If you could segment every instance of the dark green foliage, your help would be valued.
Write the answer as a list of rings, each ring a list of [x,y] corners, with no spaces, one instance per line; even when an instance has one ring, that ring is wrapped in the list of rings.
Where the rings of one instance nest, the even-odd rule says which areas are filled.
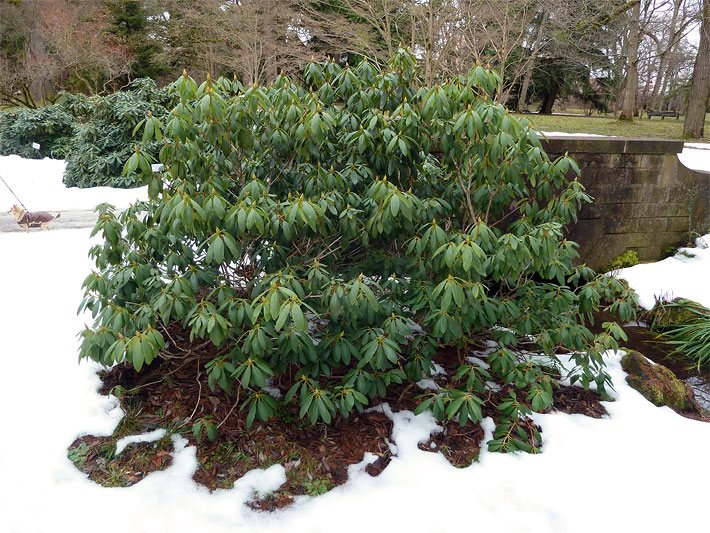
[[[92,310],[95,326],[84,331],[80,354],[105,364],[127,361],[138,369],[160,356],[165,324],[179,322],[193,341],[205,339],[215,345],[214,358],[205,365],[210,387],[238,394],[249,423],[292,411],[311,422],[327,422],[381,401],[392,388],[430,375],[439,346],[454,345],[463,354],[485,338],[497,341],[497,348],[488,356],[489,370],[462,358],[460,369],[442,389],[423,395],[420,409],[429,408],[441,418],[478,422],[485,412],[501,420],[494,444],[500,450],[526,449],[520,433],[537,442],[536,430],[522,423],[531,411],[545,411],[552,406],[554,389],[549,367],[559,367],[558,350],[574,353],[573,383],[608,385],[601,355],[624,334],[615,323],[606,323],[598,336],[587,328],[592,312],[605,305],[625,320],[632,316],[634,299],[619,281],[574,264],[577,245],[563,238],[564,226],[574,222],[579,204],[590,201],[580,184],[565,177],[577,165],[567,157],[550,162],[530,126],[490,100],[500,80],[482,67],[433,89],[418,86],[413,57],[401,51],[381,74],[366,61],[354,68],[313,64],[305,70],[305,87],[281,76],[271,86],[246,86],[223,79],[197,84],[185,74],[173,85],[181,100],[166,120],[146,118],[143,141],[162,141],[163,176],[152,174],[145,154],[139,150],[126,162],[126,172],[142,171],[151,199],[120,215],[103,205],[95,231],[105,239],[90,251],[98,270],[86,278],[83,307]],[[485,389],[488,380],[499,382],[509,393],[502,401]],[[286,394],[280,401],[262,390],[269,378]],[[533,359],[522,348],[544,355]]]
[[[151,79],[140,79],[133,82],[124,90],[105,96],[92,96],[62,94],[56,104],[36,109],[16,109],[0,113],[0,155],[16,154],[28,158],[50,157],[67,159],[64,181],[67,186],[88,187],[98,186],[133,187],[140,184],[141,177],[134,173],[122,174],[124,164],[134,151],[137,140],[133,137],[135,128],[149,114],[156,117],[163,117],[176,101],[168,89],[159,89]],[[143,153],[157,157],[159,146],[157,140],[143,144]],[[32,143],[40,144],[40,151],[32,148]]]
[[[133,135],[135,127],[149,114],[158,117],[164,116],[173,102],[168,89],[158,89],[154,81],[147,79],[133,81],[125,90],[103,97],[93,97],[77,96],[68,97],[64,105],[80,120],[67,158],[67,168],[63,179],[67,186],[88,187],[99,186],[132,187],[140,184],[140,176],[133,174],[122,175],[123,165],[134,150],[135,142]],[[157,142],[148,143],[143,147],[144,153],[156,156],[159,148]]]
[[[608,112],[612,92],[608,84],[608,80],[601,80],[597,82],[599,87],[593,87],[591,83],[590,69],[587,65],[564,58],[547,58],[534,72],[532,80],[532,94],[541,100],[541,107],[539,112],[543,114],[550,114],[556,101],[561,98],[575,97],[597,111]]]
[[[18,108],[0,113],[0,155],[18,155],[22,157],[34,159],[48,157],[60,159],[66,157],[70,149],[71,142],[77,127],[75,118],[61,105],[56,104],[37,109]],[[41,146],[39,150],[33,148],[33,143],[37,143]]]
[[[132,70],[133,76],[139,78],[146,77],[155,78],[165,72],[166,66],[161,64],[156,60],[156,56],[161,50],[160,41],[151,36],[150,25],[151,15],[146,8],[146,3],[141,0],[104,0],[111,15],[111,32],[122,39],[130,50],[133,59]]]

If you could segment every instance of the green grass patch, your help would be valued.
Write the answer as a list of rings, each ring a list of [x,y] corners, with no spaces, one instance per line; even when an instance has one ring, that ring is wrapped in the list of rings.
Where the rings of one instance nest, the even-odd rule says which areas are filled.
[[[658,117],[635,119],[631,122],[621,122],[611,115],[600,116],[543,115],[533,114],[517,115],[527,118],[536,129],[549,132],[586,133],[599,135],[682,140],[684,116],[678,119],[668,118],[662,120]],[[710,133],[710,115],[706,115],[705,131]],[[692,142],[710,142],[710,138],[696,140]]]

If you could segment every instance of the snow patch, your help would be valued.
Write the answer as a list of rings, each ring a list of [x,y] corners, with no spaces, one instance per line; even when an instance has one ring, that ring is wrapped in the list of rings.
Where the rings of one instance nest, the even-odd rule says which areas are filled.
[[[340,533],[371,531],[454,532],[471,529],[490,532],[591,533],[603,529],[652,533],[698,530],[706,521],[706,485],[710,475],[710,425],[681,417],[669,409],[656,407],[627,385],[618,352],[604,355],[616,390],[608,391],[617,401],[603,402],[610,416],[601,420],[558,412],[533,416],[542,429],[544,452],[539,455],[490,453],[485,446],[495,430],[491,418],[481,422],[485,433],[479,461],[464,469],[453,468],[441,454],[420,450],[417,446],[442,429],[430,413],[392,412],[388,405],[377,407],[394,421],[390,447],[396,455],[377,478],[363,472],[367,462],[376,458],[367,453],[359,464],[351,466],[347,483],[322,496],[298,498],[292,508],[272,513],[255,512],[244,505],[255,495],[265,495],[283,485],[286,470],[280,465],[250,472],[229,489],[211,492],[191,479],[198,466],[195,449],[180,435],[173,435],[172,465],[127,488],[104,488],[87,479],[67,458],[67,448],[79,435],[111,435],[122,416],[116,397],[99,395],[98,365],[84,361],[77,365],[78,333],[91,317],[74,314],[82,295],[81,282],[93,265],[88,258],[89,229],[42,232],[0,234],[0,278],[3,376],[8,376],[0,387],[0,406],[4,428],[12,428],[12,438],[0,438],[0,531],[145,532],[191,531],[228,532],[331,532],[335,524]],[[668,291],[671,283],[685,282],[686,295],[674,284],[676,296],[687,296],[701,303],[709,290],[707,278],[710,237],[706,236],[690,258],[675,259],[668,268],[642,264],[627,270],[633,286],[634,278],[645,278],[650,294]],[[68,209],[77,198],[56,200],[40,187],[27,187],[27,205],[34,209]],[[61,183],[62,162],[25,162],[0,157],[2,165],[15,161],[19,167],[56,173],[55,184]],[[116,201],[113,189],[88,191],[92,199],[84,205]],[[41,370],[26,378],[28,363]],[[638,268],[657,268],[638,277]],[[658,501],[659,490],[663,492],[663,505],[648,505]],[[110,510],[121,510],[117,517],[107,517]]]
[[[120,438],[116,443],[116,448],[115,455],[121,454],[128,445],[136,443],[148,443],[155,442],[163,438],[166,434],[166,429],[157,429],[152,431],[141,434],[128,436]]]
[[[676,255],[657,262],[641,264],[619,270],[613,274],[617,277],[626,280],[631,288],[638,294],[640,305],[646,309],[652,309],[658,299],[672,300],[676,298],[685,298],[697,302],[706,307],[710,307],[710,283],[708,279],[710,272],[710,234],[696,240],[696,248],[681,248]]]
[[[692,143],[685,143],[684,148],[681,154],[678,154],[678,158],[681,163],[688,168],[695,170],[706,172],[710,172],[710,144]]]

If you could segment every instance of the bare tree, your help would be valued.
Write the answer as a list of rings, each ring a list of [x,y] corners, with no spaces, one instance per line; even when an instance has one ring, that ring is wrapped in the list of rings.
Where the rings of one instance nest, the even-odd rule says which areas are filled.
[[[684,138],[702,138],[704,134],[704,123],[710,99],[710,0],[704,0],[701,15],[700,40],[693,73],[689,102],[684,124]]]
[[[83,4],[62,0],[37,0],[35,13],[39,35],[28,63],[29,68],[63,88],[74,85],[93,95],[106,90],[111,83],[130,72],[130,60],[124,47],[108,33],[108,13],[101,4]]]
[[[469,0],[461,3],[464,20],[462,31],[464,41],[462,53],[470,58],[469,64],[475,63],[494,66],[501,75],[503,82],[495,99],[500,102],[507,101],[514,86],[524,74],[527,66],[534,56],[521,57],[521,53],[530,36],[530,28],[535,18],[539,16],[541,6],[539,0]]]
[[[636,99],[638,88],[638,69],[640,37],[640,25],[641,3],[640,1],[634,4],[630,12],[630,20],[628,28],[628,39],[626,49],[627,61],[627,71],[622,110],[619,116],[619,120],[633,120],[636,108]]]
[[[411,17],[418,4],[415,0],[339,0],[335,2],[327,0],[296,0],[297,9],[300,13],[303,26],[308,29],[315,39],[332,53],[341,52],[360,54],[381,65],[386,64],[400,46],[408,46],[414,49],[420,41]]]

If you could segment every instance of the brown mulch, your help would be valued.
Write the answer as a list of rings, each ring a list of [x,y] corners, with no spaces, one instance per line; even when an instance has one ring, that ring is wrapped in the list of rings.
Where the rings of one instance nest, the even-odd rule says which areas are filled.
[[[600,403],[603,399],[599,393],[593,390],[586,390],[579,387],[561,385],[555,390],[553,410],[563,412],[569,414],[582,414],[594,418],[602,418],[608,414],[605,407]]]
[[[204,365],[218,354],[208,345],[190,345],[186,335],[176,328],[171,328],[164,358],[136,373],[128,364],[118,365],[101,375],[103,385],[100,392],[117,394],[126,415],[113,437],[81,437],[69,448],[77,467],[101,484],[113,482],[124,486],[140,480],[150,471],[164,469],[170,464],[170,440],[130,446],[116,459],[107,450],[120,436],[139,433],[161,427],[181,434],[197,447],[198,468],[193,479],[211,489],[230,488],[235,481],[252,469],[282,464],[286,471],[287,482],[269,497],[253,500],[250,504],[254,509],[271,510],[289,505],[298,494],[317,495],[345,482],[349,466],[362,461],[365,453],[374,453],[378,458],[364,468],[367,473],[376,477],[386,468],[391,458],[389,443],[393,423],[386,415],[374,411],[351,416],[347,419],[337,418],[331,427],[324,424],[309,425],[298,418],[297,408],[287,407],[276,417],[266,423],[256,422],[247,429],[245,412],[239,408],[244,399],[218,389],[209,390]],[[419,446],[424,450],[442,453],[455,467],[466,467],[478,458],[484,433],[480,424],[461,427],[457,422],[443,422],[441,431]],[[598,417],[606,414],[597,394],[574,387],[560,387],[554,409]],[[385,399],[395,411],[404,409],[413,410],[422,391],[411,384],[392,388]],[[465,355],[453,348],[445,348],[438,354],[436,360],[448,373],[436,379],[444,383],[450,379]],[[197,442],[191,430],[193,421],[204,417],[219,425],[219,435],[215,442]],[[497,392],[490,392],[489,402],[493,405],[509,390],[505,387]],[[274,383],[284,393],[290,383]],[[178,345],[191,350],[189,356],[184,356]],[[497,416],[494,412],[484,412],[484,416]]]
[[[169,436],[156,442],[147,443],[134,443],[125,448],[120,455],[115,456],[117,438],[113,436],[109,437],[100,437],[88,435],[75,440],[69,448],[69,456],[80,470],[88,475],[91,480],[104,486],[117,487],[125,487],[130,486],[140,481],[149,473],[166,469],[172,462],[171,448],[172,444]]]
[[[460,426],[456,421],[449,421],[444,423],[442,421],[443,430],[439,433],[432,434],[429,441],[419,443],[419,449],[430,452],[440,452],[454,467],[463,468],[469,466],[476,461],[479,455],[484,435],[484,431],[480,424],[473,426]]]

